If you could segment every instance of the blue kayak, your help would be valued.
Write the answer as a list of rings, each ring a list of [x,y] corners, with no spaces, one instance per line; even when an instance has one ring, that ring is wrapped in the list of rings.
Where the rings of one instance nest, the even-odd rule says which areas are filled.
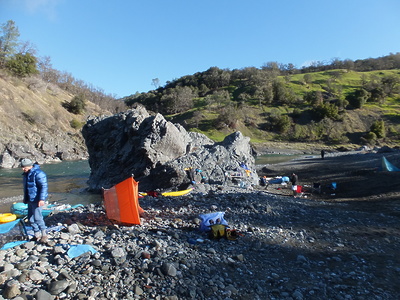
[[[78,204],[73,206],[65,204],[57,205],[59,204],[47,204],[42,210],[42,214],[45,218],[53,212],[63,211],[70,210],[70,209],[78,207],[83,206],[82,204]],[[13,203],[11,208],[11,212],[19,217],[19,218],[27,216],[28,212],[28,204],[26,204],[18,202],[19,203]]]

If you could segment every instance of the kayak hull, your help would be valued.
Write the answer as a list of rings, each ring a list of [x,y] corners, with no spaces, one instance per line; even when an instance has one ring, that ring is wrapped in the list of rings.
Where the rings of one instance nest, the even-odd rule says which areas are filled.
[[[1,214],[0,215],[0,224],[11,222],[16,220],[17,219],[17,215],[16,214],[8,213],[3,213]]]
[[[174,191],[161,193],[162,196],[170,196],[172,197],[177,196],[181,196],[185,195],[189,193],[194,189],[192,188],[188,189],[179,191]],[[143,192],[139,192],[139,196],[143,197],[148,195],[153,196],[149,193]]]
[[[162,193],[162,196],[182,196],[187,194],[191,192],[194,189],[190,188],[192,189],[188,189],[179,191],[175,191]]]
[[[82,204],[74,205],[75,206],[67,205],[62,205],[48,204],[47,206],[42,209],[42,213],[43,217],[45,217],[49,216],[53,212],[69,210],[69,209],[81,206],[83,206]],[[14,203],[11,207],[11,212],[17,216],[18,217],[24,217],[28,215],[28,205],[23,203]]]

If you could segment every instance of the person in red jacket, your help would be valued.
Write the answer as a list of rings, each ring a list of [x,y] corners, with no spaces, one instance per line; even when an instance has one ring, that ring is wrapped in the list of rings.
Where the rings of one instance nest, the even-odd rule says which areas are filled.
[[[23,174],[24,203],[28,205],[28,219],[34,231],[34,240],[42,242],[47,242],[48,238],[46,230],[47,228],[44,221],[42,210],[48,196],[48,189],[47,176],[44,171],[41,170],[39,165],[34,163],[29,159],[23,159],[21,162],[21,167],[24,173]]]

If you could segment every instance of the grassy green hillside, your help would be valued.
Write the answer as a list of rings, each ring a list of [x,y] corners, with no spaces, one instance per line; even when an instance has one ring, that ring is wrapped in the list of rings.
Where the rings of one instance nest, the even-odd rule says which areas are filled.
[[[278,100],[274,99],[266,100],[265,96],[249,92],[252,88],[262,90],[258,87],[243,84],[244,80],[239,80],[195,98],[192,107],[184,111],[165,115],[170,120],[183,125],[189,130],[203,133],[217,141],[221,140],[228,134],[239,129],[244,135],[250,136],[253,143],[262,143],[270,141],[317,143],[323,143],[327,145],[346,145],[353,144],[386,145],[395,146],[399,144],[400,122],[400,71],[396,69],[365,72],[359,72],[344,70],[332,70],[312,73],[278,76],[272,81],[265,80],[265,85],[260,85],[265,89],[279,82],[280,86],[286,94]],[[359,89],[371,89],[374,85],[380,85],[389,78],[394,78],[394,82],[390,93],[386,91],[383,98],[379,102],[367,100],[360,108],[352,106],[348,100]],[[314,114],[315,108],[328,103],[337,110],[337,117],[316,118]],[[385,136],[366,139],[373,123],[381,119],[384,123]],[[320,103],[313,103],[306,96],[319,91],[321,96]],[[214,95],[223,91],[228,91],[229,99],[218,100]],[[285,125],[279,125],[281,121]]]

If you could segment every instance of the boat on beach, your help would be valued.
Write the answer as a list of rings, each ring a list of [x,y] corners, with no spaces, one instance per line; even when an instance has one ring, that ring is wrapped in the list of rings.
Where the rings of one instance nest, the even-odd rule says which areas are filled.
[[[192,188],[188,189],[177,191],[163,192],[162,191],[161,196],[165,196],[165,197],[169,196],[173,197],[177,196],[181,196],[185,195],[189,193],[194,189]],[[139,196],[156,196],[160,194],[161,193],[153,192],[139,192]]]
[[[53,212],[70,210],[70,209],[78,207],[84,205],[80,204],[74,205],[72,206],[68,204],[59,204],[61,205],[55,204],[49,204],[44,207],[43,206],[42,213],[43,217],[47,217],[48,216]],[[12,204],[11,209],[11,213],[16,215],[18,219],[19,218],[22,218],[28,215],[28,204],[23,203],[19,202],[16,202]]]
[[[2,224],[6,223],[11,222],[17,219],[17,216],[15,214],[11,213],[4,213],[0,214],[0,224]]]

